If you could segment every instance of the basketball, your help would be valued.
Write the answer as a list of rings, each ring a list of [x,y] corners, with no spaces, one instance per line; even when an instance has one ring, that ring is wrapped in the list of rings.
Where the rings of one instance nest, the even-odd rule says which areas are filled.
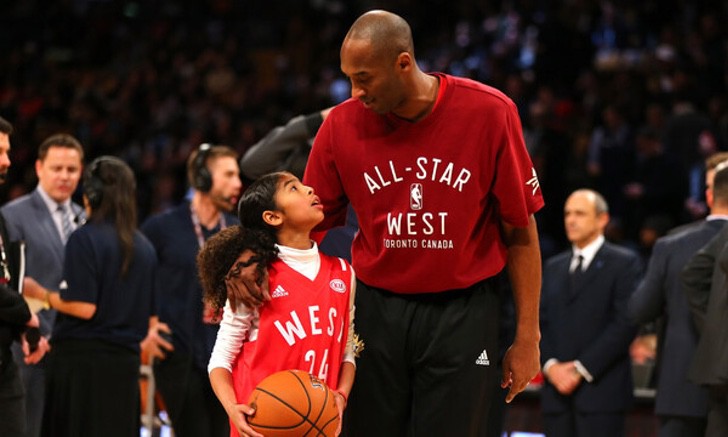
[[[248,418],[248,424],[256,431],[267,437],[333,437],[339,424],[339,417],[333,393],[326,384],[314,376],[306,372],[298,370],[285,370],[270,375],[260,382],[250,395],[248,404],[256,410],[255,414]]]

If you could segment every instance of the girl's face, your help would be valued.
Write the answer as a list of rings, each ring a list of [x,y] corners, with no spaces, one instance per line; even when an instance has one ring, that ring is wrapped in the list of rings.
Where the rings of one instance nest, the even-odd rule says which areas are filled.
[[[305,185],[295,176],[287,173],[280,177],[274,199],[280,214],[280,227],[294,230],[309,231],[322,221],[324,217],[323,206],[311,187]]]

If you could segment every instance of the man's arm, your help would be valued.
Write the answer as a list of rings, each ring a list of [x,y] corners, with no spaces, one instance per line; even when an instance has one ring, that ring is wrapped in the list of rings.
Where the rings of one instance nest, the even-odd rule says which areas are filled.
[[[94,316],[97,308],[96,304],[88,302],[65,300],[60,296],[60,292],[49,290],[44,287],[32,278],[25,277],[23,286],[24,294],[30,297],[46,302],[50,308],[56,309],[58,311],[81,319],[88,320]]]
[[[508,249],[507,266],[514,297],[516,312],[516,332],[514,341],[507,351],[503,361],[503,376],[501,386],[505,388],[510,385],[510,390],[506,398],[506,402],[511,402],[515,396],[523,390],[539,370],[539,343],[540,339],[539,318],[539,307],[541,283],[541,261],[537,230],[535,218],[531,214],[528,226],[524,228],[518,228],[503,222],[502,227],[504,241]]]
[[[605,281],[609,281],[611,289],[604,291],[609,293],[611,304],[609,322],[605,324],[596,338],[591,339],[587,347],[582,350],[577,359],[582,367],[580,372],[588,380],[598,380],[604,374],[610,370],[613,364],[622,358],[629,351],[629,346],[637,332],[637,327],[630,318],[628,312],[628,301],[640,280],[642,272],[642,261],[636,253],[632,253],[628,256],[619,258],[619,262],[612,271],[613,279],[609,279],[607,271]]]
[[[307,144],[315,135],[330,109],[330,108],[307,115],[300,115],[293,118],[284,126],[279,126],[273,129],[254,145],[249,148],[240,160],[240,170],[247,178],[256,179],[272,171],[281,170],[283,165],[289,158],[293,152],[303,145]],[[305,163],[302,164],[301,168],[305,167]]]
[[[682,287],[687,299],[691,312],[694,323],[698,331],[702,332],[704,321],[713,280],[714,271],[718,255],[728,239],[728,227],[716,236],[695,254],[682,270],[681,277]]]
[[[629,316],[633,323],[638,324],[643,324],[654,320],[661,315],[664,310],[666,297],[665,286],[665,280],[668,274],[667,269],[667,256],[670,252],[670,248],[665,244],[665,240],[659,239],[655,245],[652,252],[646,273],[636,290],[631,294],[628,304]]]
[[[31,312],[21,295],[4,285],[0,285],[0,320],[14,325],[23,326],[31,319]]]

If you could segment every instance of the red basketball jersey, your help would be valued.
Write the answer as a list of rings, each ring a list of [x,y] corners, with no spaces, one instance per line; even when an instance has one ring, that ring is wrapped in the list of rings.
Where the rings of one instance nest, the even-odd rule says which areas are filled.
[[[319,253],[321,264],[319,272],[313,282],[280,260],[276,260],[269,268],[269,288],[272,300],[260,308],[257,335],[245,342],[241,351],[233,365],[233,382],[238,403],[246,403],[250,394],[258,383],[267,376],[280,370],[297,369],[311,373],[335,389],[338,385],[338,378],[348,336],[351,278],[351,268],[346,261]]]

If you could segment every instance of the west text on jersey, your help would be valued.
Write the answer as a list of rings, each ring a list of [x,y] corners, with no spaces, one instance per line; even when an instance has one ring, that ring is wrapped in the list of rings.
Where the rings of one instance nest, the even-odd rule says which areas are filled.
[[[446,224],[447,212],[438,212],[437,217],[431,212],[420,213],[414,212],[393,214],[390,212],[387,216],[388,232],[390,236],[398,236],[403,235],[414,236],[422,234],[427,235],[432,235],[436,233],[440,235],[446,235]]]
[[[277,320],[273,323],[277,329],[289,346],[294,345],[298,339],[303,339],[309,336],[325,335],[332,337],[337,333],[337,341],[341,341],[343,329],[343,321],[339,316],[336,308],[332,307],[326,311],[322,311],[318,305],[308,306],[307,314],[309,323],[303,324],[296,310],[289,312],[290,318],[286,320]],[[322,314],[329,319],[322,322],[321,318]],[[325,327],[322,323],[326,323]],[[338,329],[338,333],[334,332]]]

